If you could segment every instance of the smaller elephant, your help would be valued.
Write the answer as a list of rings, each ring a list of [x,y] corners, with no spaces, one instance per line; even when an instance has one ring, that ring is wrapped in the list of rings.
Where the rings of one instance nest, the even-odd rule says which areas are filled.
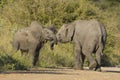
[[[101,59],[103,50],[105,45],[106,39],[107,36],[105,35],[107,34],[106,31],[105,27],[98,21],[94,19],[91,20],[79,20],[68,24],[64,24],[59,30],[57,34],[57,38],[59,42],[63,43],[67,43],[68,42],[73,41],[74,45],[75,62],[75,69],[83,69],[83,64],[86,56],[90,64],[89,65],[89,69],[101,71]],[[93,58],[92,53],[95,53],[96,55],[96,60]]]
[[[57,32],[57,31],[54,26],[53,23],[52,25],[47,28],[51,30],[54,32],[55,35]]]
[[[19,50],[20,50],[22,54],[25,53],[30,53],[31,55],[31,59],[33,66],[35,66],[38,60],[39,56],[40,49],[41,49],[45,42],[46,43],[47,41],[51,41],[50,48],[51,49],[53,50],[54,44],[57,44],[57,40],[56,36],[53,31],[47,28],[43,28],[45,27],[43,26],[36,21],[33,21],[30,25],[29,27],[25,28],[22,29],[17,31],[14,36],[13,39],[13,47],[16,51]]]

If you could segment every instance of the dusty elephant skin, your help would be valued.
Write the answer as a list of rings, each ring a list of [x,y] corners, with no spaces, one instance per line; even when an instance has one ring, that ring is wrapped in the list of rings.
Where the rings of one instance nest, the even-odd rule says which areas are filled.
[[[14,36],[13,39],[13,46],[16,51],[19,50],[20,50],[22,54],[25,53],[30,53],[31,55],[31,61],[33,65],[34,66],[35,66],[38,60],[39,56],[40,49],[41,49],[45,42],[50,41],[51,41],[50,48],[53,49],[54,45],[55,44],[57,43],[57,39],[56,36],[53,31],[47,28],[45,28],[36,21],[33,21],[30,25],[29,27],[25,28],[22,29],[17,31]]]
[[[99,22],[97,20],[91,19],[93,20],[79,20],[68,24],[64,24],[59,30],[57,34],[57,38],[59,42],[63,43],[67,43],[68,42],[73,41],[74,45],[75,62],[75,67],[73,68],[77,69],[81,69],[81,70],[83,69],[83,65],[85,57],[87,57],[88,60],[90,64],[89,65],[89,69],[94,70],[92,69],[99,71],[101,71],[101,60],[102,54],[106,40],[106,30],[104,26]],[[96,59],[93,58],[92,53],[95,53],[96,55]]]

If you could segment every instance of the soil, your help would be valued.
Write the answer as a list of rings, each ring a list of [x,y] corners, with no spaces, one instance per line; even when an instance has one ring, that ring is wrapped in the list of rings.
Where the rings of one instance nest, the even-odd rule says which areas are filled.
[[[45,68],[33,69],[29,71],[9,71],[0,73],[0,80],[120,80],[120,68],[114,67],[102,67],[102,72],[92,71],[88,70],[88,68],[85,68],[85,70],[76,70],[68,68],[52,69],[54,68],[50,69],[52,68]]]

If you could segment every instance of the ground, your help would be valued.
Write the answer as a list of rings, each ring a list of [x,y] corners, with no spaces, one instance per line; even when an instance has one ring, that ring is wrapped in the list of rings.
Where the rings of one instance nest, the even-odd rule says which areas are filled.
[[[30,71],[9,71],[0,73],[0,80],[120,80],[120,68],[114,67],[102,67],[102,72],[93,71],[89,71],[86,67],[85,70],[77,70],[66,68],[55,69],[47,68],[42,68],[35,70],[37,69],[34,69]]]

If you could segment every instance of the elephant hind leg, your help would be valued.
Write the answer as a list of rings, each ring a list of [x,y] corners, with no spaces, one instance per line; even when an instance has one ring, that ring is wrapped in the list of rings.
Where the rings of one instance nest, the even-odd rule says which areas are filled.
[[[101,63],[102,51],[101,47],[100,46],[96,52],[96,57],[97,65],[95,70],[97,71],[101,71]]]
[[[87,57],[90,64],[89,65],[89,69],[92,70],[95,68],[96,68],[97,64],[96,60],[93,58],[92,53],[92,49],[91,51],[89,50],[83,49],[82,51],[86,57]]]
[[[81,54],[82,60],[82,68],[85,60],[85,56],[82,52]]]

